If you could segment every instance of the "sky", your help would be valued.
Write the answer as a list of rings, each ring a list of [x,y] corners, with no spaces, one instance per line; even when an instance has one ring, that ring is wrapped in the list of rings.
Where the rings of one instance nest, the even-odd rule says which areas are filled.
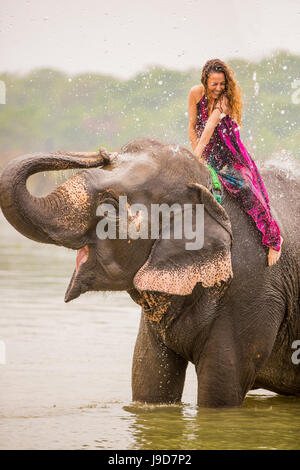
[[[50,67],[62,70],[71,75],[84,72],[94,72],[111,75],[125,79],[129,78],[149,67],[157,65],[177,70],[185,70],[191,68],[202,68],[206,60],[213,58],[219,58],[226,61],[233,58],[243,58],[247,60],[257,60],[278,50],[286,50],[292,53],[300,54],[300,0],[216,0],[210,1],[192,0],[0,0],[0,72],[16,72],[22,74],[37,68]]]

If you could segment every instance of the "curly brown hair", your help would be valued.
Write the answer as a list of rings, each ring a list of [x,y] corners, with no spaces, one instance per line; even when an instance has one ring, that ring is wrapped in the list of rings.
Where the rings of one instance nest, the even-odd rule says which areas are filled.
[[[202,70],[201,81],[204,87],[206,95],[207,93],[207,84],[208,78],[210,74],[216,72],[218,73],[223,72],[225,77],[225,89],[224,93],[228,99],[230,108],[230,114],[232,118],[236,120],[238,124],[242,127],[242,123],[241,119],[242,111],[243,104],[241,98],[241,90],[239,85],[234,78],[234,72],[229,66],[219,59],[211,59],[206,62]]]

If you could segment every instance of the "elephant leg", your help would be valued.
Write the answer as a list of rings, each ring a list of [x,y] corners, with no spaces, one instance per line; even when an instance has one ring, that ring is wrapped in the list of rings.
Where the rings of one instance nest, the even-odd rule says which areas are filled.
[[[231,323],[228,319],[229,315],[224,318],[218,318],[212,327],[204,347],[195,364],[198,382],[198,396],[197,405],[203,407],[234,407],[241,406],[245,396],[254,381],[255,375],[255,366],[243,352],[235,343],[235,337]]]
[[[167,347],[161,340],[156,330],[149,325],[143,314],[142,316],[139,331],[134,352],[132,372],[132,397],[133,401],[153,403],[173,403],[180,402],[182,395],[184,384],[186,369],[188,361]]]

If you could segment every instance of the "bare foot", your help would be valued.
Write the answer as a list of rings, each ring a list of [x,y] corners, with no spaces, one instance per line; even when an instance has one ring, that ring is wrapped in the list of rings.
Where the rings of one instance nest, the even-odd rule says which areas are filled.
[[[280,251],[277,251],[271,248],[269,248],[268,257],[268,265],[271,266],[276,263],[279,259],[281,254],[281,251],[283,240],[282,236],[281,239]]]

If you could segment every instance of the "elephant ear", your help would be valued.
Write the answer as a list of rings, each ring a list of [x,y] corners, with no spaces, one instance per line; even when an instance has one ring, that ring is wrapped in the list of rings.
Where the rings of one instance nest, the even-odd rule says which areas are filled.
[[[204,204],[204,242],[202,248],[191,250],[186,248],[186,243],[191,243],[191,239],[184,237],[178,239],[173,236],[169,239],[160,238],[155,241],[149,256],[145,263],[136,274],[133,280],[134,287],[140,291],[155,291],[177,295],[186,295],[191,294],[196,284],[201,283],[203,287],[207,288],[221,285],[222,281],[226,283],[232,278],[231,252],[232,238],[231,224],[226,212],[206,187],[196,183],[192,183],[188,186],[196,196],[197,203]],[[193,217],[193,233],[196,228],[195,217]],[[171,236],[174,233],[171,226]]]

